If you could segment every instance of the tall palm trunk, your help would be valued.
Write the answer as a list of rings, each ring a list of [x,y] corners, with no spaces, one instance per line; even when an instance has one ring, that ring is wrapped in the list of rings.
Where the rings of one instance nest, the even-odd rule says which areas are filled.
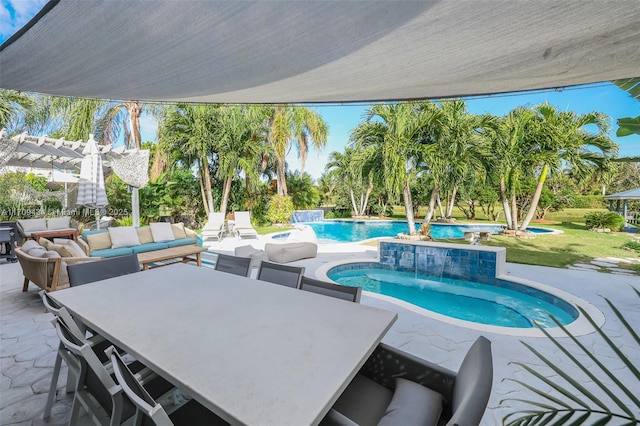
[[[454,207],[455,200],[457,193],[457,184],[454,184],[451,197],[447,204],[446,218],[448,218],[448,219],[452,217],[453,205]]]
[[[435,184],[434,188],[431,195],[428,210],[425,216],[425,222],[428,223],[432,218],[435,211],[435,206],[439,191],[439,185]]]
[[[547,164],[545,164],[538,179],[537,185],[530,205],[529,210],[522,223],[519,230],[525,231],[533,218],[538,205],[541,194],[543,188],[548,174],[549,168]]]
[[[200,162],[202,181],[203,179],[202,186],[203,184],[205,198],[204,200],[205,209],[208,215],[214,211],[212,190],[211,183],[211,178],[209,170],[209,163],[205,155]]]
[[[507,222],[507,226],[511,229],[512,221],[512,217],[508,199],[506,188],[506,184],[504,178],[501,178],[500,183],[500,195],[506,222]]]
[[[350,196],[352,204],[354,215],[359,216],[359,210],[355,199],[355,195],[351,186],[349,188]]]
[[[278,195],[285,196],[289,195],[288,194],[287,186],[286,182],[285,161],[278,158],[276,162],[277,164],[277,191]]]
[[[361,210],[360,215],[364,215],[366,211],[368,204],[368,200],[373,189],[373,185],[369,185],[363,198],[361,205]]]
[[[409,186],[408,181],[403,181],[403,195],[404,201],[407,220],[407,224],[409,228],[409,234],[415,234],[415,223],[414,218],[412,201],[411,194]]]
[[[141,138],[140,123],[140,119],[143,109],[143,105],[138,101],[128,101],[130,102],[125,102],[125,106],[128,112],[131,132],[131,136],[130,145],[126,147],[129,149],[133,148],[137,149],[141,149]]]
[[[436,198],[436,202],[440,213],[440,217],[443,218],[444,218],[445,215],[444,212],[439,194],[438,194]]]
[[[510,225],[510,229],[515,230],[519,229],[518,228],[518,212],[516,196],[514,191],[511,197],[511,205],[512,221]]]
[[[232,180],[231,176],[230,178],[225,179],[223,186],[222,200],[221,203],[220,212],[227,214],[226,213],[229,196],[231,188]]]

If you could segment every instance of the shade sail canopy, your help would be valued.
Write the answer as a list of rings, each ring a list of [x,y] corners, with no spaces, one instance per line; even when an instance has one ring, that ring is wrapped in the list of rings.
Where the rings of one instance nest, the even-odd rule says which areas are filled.
[[[640,2],[636,0],[540,0],[518,1],[490,0],[363,1],[220,1],[52,0],[26,28],[0,47],[0,84],[1,88],[68,96],[140,100],[249,103],[374,101],[463,96],[565,86],[639,76],[640,66]]]

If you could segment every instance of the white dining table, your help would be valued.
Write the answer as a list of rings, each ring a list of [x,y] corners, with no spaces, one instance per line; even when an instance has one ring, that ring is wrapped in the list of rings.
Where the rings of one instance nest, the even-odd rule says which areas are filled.
[[[286,426],[310,425],[319,423],[398,317],[396,313],[283,286],[189,265],[176,264],[53,292],[50,296],[66,308],[78,319],[131,354],[225,420],[233,424]]]

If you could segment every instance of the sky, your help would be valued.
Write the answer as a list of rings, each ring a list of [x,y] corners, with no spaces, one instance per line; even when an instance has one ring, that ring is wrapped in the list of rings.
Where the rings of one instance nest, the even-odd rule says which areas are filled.
[[[597,111],[607,114],[612,120],[610,136],[620,147],[620,156],[640,156],[640,135],[633,135],[621,138],[614,136],[617,128],[616,119],[623,117],[635,117],[640,115],[640,102],[634,99],[626,92],[607,82],[555,90],[549,90],[511,94],[506,94],[469,98],[465,98],[469,112],[476,114],[490,113],[501,117],[518,106],[535,106],[546,101],[563,111],[573,111],[579,114]],[[328,158],[333,151],[341,151],[348,142],[350,132],[362,121],[368,105],[360,104],[337,104],[324,106],[308,106],[319,112],[329,127],[329,134],[327,144],[321,152],[311,151],[308,155],[304,171],[308,173],[315,179],[321,176]],[[0,43],[7,39],[29,21],[45,4],[47,0],[0,0]],[[142,141],[155,141],[157,124],[151,116],[144,116],[141,121]],[[294,147],[289,153],[287,159],[290,170],[300,170],[301,165]]]

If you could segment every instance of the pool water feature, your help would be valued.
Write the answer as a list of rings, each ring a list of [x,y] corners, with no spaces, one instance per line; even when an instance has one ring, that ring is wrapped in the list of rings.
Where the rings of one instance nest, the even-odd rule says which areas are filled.
[[[388,237],[394,237],[401,233],[408,233],[408,226],[406,221],[354,221],[327,220],[320,222],[309,222],[304,224],[313,228],[320,243],[355,242],[373,238]],[[435,239],[460,239],[464,237],[464,233],[470,230],[485,230],[495,234],[499,233],[503,227],[502,225],[482,225],[444,224],[432,223],[430,229],[431,236]],[[528,228],[529,231],[540,234],[553,232],[552,230],[541,228]],[[420,227],[422,223],[416,223],[416,232]]]
[[[548,315],[552,315],[564,325],[572,324],[580,317],[579,312],[573,304],[552,291],[545,290],[543,285],[506,276],[506,249],[497,247],[462,246],[454,244],[398,240],[380,241],[379,261],[345,263],[327,266],[326,277],[343,285],[362,286],[363,290],[395,298],[442,316],[470,323],[486,325],[496,328],[525,329],[537,329],[536,323],[545,328],[556,327]]]

